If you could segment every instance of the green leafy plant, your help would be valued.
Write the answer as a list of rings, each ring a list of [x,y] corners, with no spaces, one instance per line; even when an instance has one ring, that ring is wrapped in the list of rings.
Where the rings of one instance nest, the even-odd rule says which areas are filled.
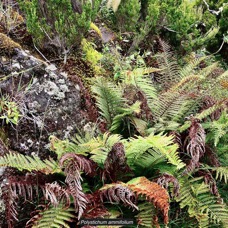
[[[16,102],[12,101],[10,101],[8,97],[3,97],[2,95],[0,103],[0,119],[4,120],[6,123],[7,124],[11,123],[13,124],[17,124],[21,115],[17,105]]]

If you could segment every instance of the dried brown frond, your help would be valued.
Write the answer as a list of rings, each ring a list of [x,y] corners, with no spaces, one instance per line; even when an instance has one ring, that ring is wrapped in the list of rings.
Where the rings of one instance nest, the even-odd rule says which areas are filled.
[[[205,150],[205,141],[206,137],[205,132],[202,126],[199,121],[199,119],[197,119],[192,116],[190,117],[191,125],[189,130],[189,134],[185,142],[187,152],[191,157],[190,163],[187,166],[185,171],[186,172],[184,173],[193,171],[196,167],[199,167],[199,159],[204,156]]]
[[[206,158],[207,164],[213,167],[219,167],[221,165],[215,152],[207,145],[205,145],[205,155],[204,157]]]
[[[164,223],[167,224],[168,224],[168,220],[169,202],[169,196],[167,190],[163,188],[159,185],[156,183],[149,181],[147,178],[143,177],[138,177],[140,178],[136,178],[129,182],[128,186],[129,186],[132,191],[136,193],[136,195],[141,195],[145,196],[148,201],[153,203],[156,209],[157,208],[161,210],[164,217]]]
[[[82,171],[93,176],[96,174],[95,170],[97,169],[96,164],[92,161],[81,155],[77,155],[74,153],[67,153],[62,156],[60,160],[60,167],[64,167],[64,171],[66,176],[66,180],[65,181],[69,187],[70,194],[72,195],[76,212],[78,212],[78,220],[81,217],[85,209],[88,202],[86,195],[83,193],[81,183],[82,178],[80,172]]]
[[[126,206],[128,206],[134,209],[137,209],[138,211],[138,208],[135,203],[136,203],[136,196],[134,192],[128,187],[127,188],[126,184],[120,182],[118,183],[105,185],[99,190],[99,194],[102,202],[103,202],[106,200],[111,203],[122,203]]]
[[[1,196],[4,202],[5,206],[5,213],[8,226],[8,228],[13,228],[16,220],[17,221],[18,221],[18,217],[17,204],[18,195],[13,191],[12,190],[9,184],[7,184],[2,187],[2,196]]]
[[[196,173],[200,176],[203,176],[204,180],[205,183],[209,186],[211,193],[215,195],[216,196],[220,196],[218,190],[215,179],[213,177],[209,171],[205,170],[200,170]]]
[[[105,207],[102,201],[101,200],[99,192],[96,192],[92,194],[87,194],[87,195],[88,204],[83,214],[83,218],[102,218],[111,214],[109,212]]]
[[[109,178],[112,182],[116,182],[119,180],[127,179],[125,177],[132,175],[130,176],[134,175],[133,174],[130,168],[127,164],[124,148],[123,144],[121,143],[115,143],[112,148],[112,149],[109,153],[106,160],[105,161],[104,166],[103,179],[106,180]]]
[[[46,199],[46,200],[50,201],[52,205],[56,207],[57,206],[61,203],[62,204],[64,204],[67,209],[70,205],[70,194],[68,189],[65,189],[58,184],[57,182],[52,182],[54,183],[49,183],[45,184],[44,191],[44,195]]]
[[[162,175],[156,180],[157,184],[158,184],[163,187],[167,189],[168,189],[169,184],[172,183],[173,185],[173,189],[172,196],[175,197],[179,195],[180,186],[178,180],[173,176],[168,174],[164,174]]]

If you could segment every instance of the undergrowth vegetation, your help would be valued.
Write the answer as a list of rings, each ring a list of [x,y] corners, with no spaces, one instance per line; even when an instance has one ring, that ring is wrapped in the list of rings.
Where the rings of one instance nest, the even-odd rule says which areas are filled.
[[[155,0],[135,1],[104,1],[101,6],[99,1],[87,1],[78,8],[72,3],[77,1],[38,1],[20,1],[25,14],[28,31],[33,35],[35,43],[42,47],[48,39],[56,47],[61,54],[66,54],[75,46],[80,46],[83,59],[87,61],[94,73],[94,77],[87,80],[87,86],[90,94],[85,101],[98,112],[98,116],[89,130],[81,130],[71,139],[60,139],[51,134],[49,148],[55,155],[55,159],[48,157],[43,160],[35,155],[24,155],[12,150],[0,139],[0,147],[7,151],[0,158],[0,167],[11,168],[17,174],[8,176],[6,183],[2,184],[1,194],[4,204],[6,221],[9,228],[13,227],[20,218],[20,204],[31,204],[31,217],[26,219],[26,227],[76,227],[81,218],[134,218],[138,227],[228,227],[227,192],[228,166],[227,153],[228,130],[227,101],[228,92],[227,88],[228,72],[213,55],[206,55],[204,48],[210,48],[210,44],[216,36],[226,46],[227,39],[223,27],[225,22],[223,17],[227,9],[227,4],[222,1],[210,5],[199,1],[159,1]],[[104,43],[100,51],[88,38],[87,32],[91,27],[102,38],[102,31],[91,22],[100,6],[98,18],[116,31],[116,36],[129,35],[127,40],[118,37],[116,42]],[[14,102],[10,102],[2,97],[0,104],[0,118],[11,124],[17,124],[20,114]],[[211,11],[212,7],[219,7],[218,18]],[[148,37],[152,38],[144,44],[146,48],[140,46]],[[124,42],[129,43],[128,48],[124,49]],[[210,18],[208,24],[200,25],[207,22],[205,18]]]

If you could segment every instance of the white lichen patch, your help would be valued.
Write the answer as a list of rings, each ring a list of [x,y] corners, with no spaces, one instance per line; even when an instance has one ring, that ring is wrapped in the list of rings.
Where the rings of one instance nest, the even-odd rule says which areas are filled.
[[[50,96],[51,96],[55,99],[60,100],[65,98],[65,92],[68,92],[69,91],[67,85],[61,85],[59,86],[53,82],[49,81],[43,85],[44,92],[45,92]]]

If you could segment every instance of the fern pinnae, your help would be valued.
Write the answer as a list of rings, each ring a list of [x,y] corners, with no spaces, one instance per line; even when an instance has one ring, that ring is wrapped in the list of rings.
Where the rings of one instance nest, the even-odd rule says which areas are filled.
[[[48,227],[65,228],[70,228],[70,226],[66,223],[68,222],[72,222],[75,218],[75,216],[73,214],[74,209],[70,208],[67,208],[67,209],[62,205],[61,204],[56,207],[51,207],[47,208],[43,211],[42,211],[27,222],[26,227],[27,228],[31,227],[34,228],[44,228]]]
[[[40,171],[46,174],[57,172],[61,172],[60,168],[58,167],[56,162],[53,160],[46,160],[42,161],[39,157],[35,156],[29,156],[20,154],[10,153],[0,157],[0,166],[7,166],[11,167],[16,168],[21,171],[23,170],[34,171]]]
[[[95,83],[92,87],[92,91],[95,96],[97,105],[100,110],[100,114],[104,117],[109,125],[110,126],[112,122],[115,115],[118,114],[118,108],[123,106],[124,99],[122,97],[122,93],[119,87],[110,82],[107,82],[107,80],[101,77],[97,77],[99,78],[96,78]]]
[[[165,87],[166,88],[175,83],[179,81],[180,75],[180,70],[178,65],[176,61],[173,57],[173,54],[170,49],[170,46],[165,42],[160,39],[159,42],[161,46],[163,52],[162,52],[155,56],[157,56],[157,60],[160,68],[163,69],[162,73],[160,76],[159,80]]]

